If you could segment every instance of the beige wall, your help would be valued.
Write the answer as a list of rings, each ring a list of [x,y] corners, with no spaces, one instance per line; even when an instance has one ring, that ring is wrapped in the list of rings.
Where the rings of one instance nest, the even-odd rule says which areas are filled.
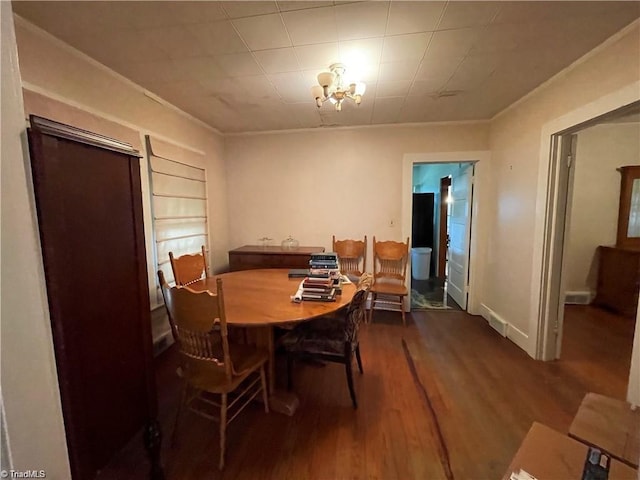
[[[580,62],[557,76],[551,81],[493,120],[491,127],[490,146],[492,157],[493,204],[487,250],[487,274],[483,280],[487,286],[485,304],[520,331],[517,342],[533,356],[537,353],[537,305],[540,283],[542,233],[543,229],[546,185],[541,183],[541,179],[546,180],[550,145],[550,136],[554,131],[547,132],[550,124],[571,120],[573,111],[579,110],[586,115],[593,110],[594,116],[600,113],[598,106],[605,104],[621,106],[629,101],[628,91],[637,99],[640,95],[638,87],[640,67],[640,37],[637,23],[630,28],[590,54]],[[585,121],[588,117],[575,122]]]
[[[640,163],[640,123],[607,123],[588,128],[578,133],[576,160],[574,165],[568,245],[565,254],[566,260],[562,275],[566,275],[565,288],[567,292],[588,292],[595,293],[596,285],[597,265],[596,250],[599,245],[614,245],[616,240],[620,187],[620,174],[616,169],[621,166]]]
[[[1,188],[2,192],[1,219],[1,333],[0,337],[1,367],[0,375],[4,418],[2,437],[9,441],[6,450],[9,458],[2,458],[2,465],[21,471],[28,469],[46,469],[48,479],[70,479],[70,472],[55,364],[38,235],[35,216],[26,143],[20,80],[10,2],[0,2],[0,25],[2,56],[1,97],[2,101],[1,144]]]
[[[228,235],[226,177],[222,137],[213,130],[177,111],[146,96],[143,90],[24,21],[16,18],[16,33],[22,78],[25,89],[25,111],[117,138],[131,143],[144,154],[144,135],[149,134],[166,141],[204,153],[208,184],[211,263],[213,270],[220,270],[227,265]],[[148,247],[148,257],[153,258],[148,178],[146,159],[141,162],[145,216],[145,231]],[[149,284],[154,285],[154,266],[149,262]]]
[[[360,238],[365,235],[379,239],[402,240],[402,195],[403,155],[407,153],[485,150],[487,146],[488,128],[487,123],[421,126],[417,127],[379,127],[307,132],[233,136],[226,137],[226,153],[229,189],[230,247],[236,247],[246,244],[256,244],[261,237],[272,237],[276,246],[290,234],[302,245],[316,245],[330,248],[333,233],[339,238]],[[371,269],[370,254],[367,267]]]

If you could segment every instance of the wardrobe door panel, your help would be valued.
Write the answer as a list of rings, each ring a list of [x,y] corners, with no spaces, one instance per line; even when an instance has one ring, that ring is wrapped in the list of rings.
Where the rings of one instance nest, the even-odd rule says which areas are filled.
[[[155,415],[155,391],[151,355],[150,316],[143,231],[139,161],[137,156],[58,136],[31,127],[29,134],[33,180],[59,382],[73,478],[90,479]]]

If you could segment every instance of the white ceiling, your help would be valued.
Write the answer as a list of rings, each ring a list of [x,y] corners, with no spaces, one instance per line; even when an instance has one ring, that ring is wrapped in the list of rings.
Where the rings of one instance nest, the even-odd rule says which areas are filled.
[[[354,125],[489,119],[640,16],[640,2],[512,1],[377,1],[373,2],[305,1],[180,2],[158,1],[99,2],[13,1],[14,12],[223,133]],[[360,106],[346,103],[339,113],[328,102],[318,110],[309,91],[319,73],[338,61],[347,64],[347,77],[367,82],[367,91]]]

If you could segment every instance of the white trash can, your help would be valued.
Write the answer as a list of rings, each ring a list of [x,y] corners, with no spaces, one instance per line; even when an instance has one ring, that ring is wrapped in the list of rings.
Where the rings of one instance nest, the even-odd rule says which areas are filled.
[[[412,277],[416,280],[424,280],[429,279],[430,273],[430,262],[432,249],[428,247],[421,247],[417,248],[412,248],[411,258],[412,262]]]

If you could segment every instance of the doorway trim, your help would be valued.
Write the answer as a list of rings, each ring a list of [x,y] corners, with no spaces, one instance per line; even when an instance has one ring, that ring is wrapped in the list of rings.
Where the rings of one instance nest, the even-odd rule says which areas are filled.
[[[529,320],[529,336],[528,354],[538,360],[552,360],[556,358],[557,346],[555,337],[552,333],[556,316],[549,312],[557,312],[559,304],[552,304],[554,298],[559,302],[560,284],[557,280],[561,273],[561,268],[553,264],[550,253],[553,243],[558,241],[552,232],[552,225],[555,225],[558,217],[557,200],[560,193],[557,183],[552,182],[555,174],[554,161],[556,139],[562,135],[581,128],[595,119],[640,100],[640,81],[637,81],[567,113],[544,124],[541,133],[537,195],[536,199],[531,299],[531,310]],[[640,322],[640,315],[636,316],[636,328]]]
[[[488,183],[490,151],[458,151],[456,152],[415,153],[403,154],[402,195],[402,238],[411,237],[412,196],[413,192],[412,184],[413,176],[413,168],[415,164],[442,163],[455,163],[470,162],[475,163],[472,206],[469,269],[469,283],[467,312],[476,315],[481,315],[479,284],[477,279],[482,278],[485,256],[481,253],[486,250],[486,239],[488,235],[488,222],[485,214],[480,207],[485,201],[485,197],[488,193]],[[409,311],[410,307],[408,299],[405,303],[405,311]],[[411,268],[409,255],[409,269]]]
[[[438,255],[437,260],[436,277],[446,280],[446,268],[448,240],[449,235],[447,214],[448,210],[448,203],[445,196],[445,190],[448,193],[451,186],[451,176],[440,178],[440,207],[438,216],[439,220],[438,245],[437,251]]]

